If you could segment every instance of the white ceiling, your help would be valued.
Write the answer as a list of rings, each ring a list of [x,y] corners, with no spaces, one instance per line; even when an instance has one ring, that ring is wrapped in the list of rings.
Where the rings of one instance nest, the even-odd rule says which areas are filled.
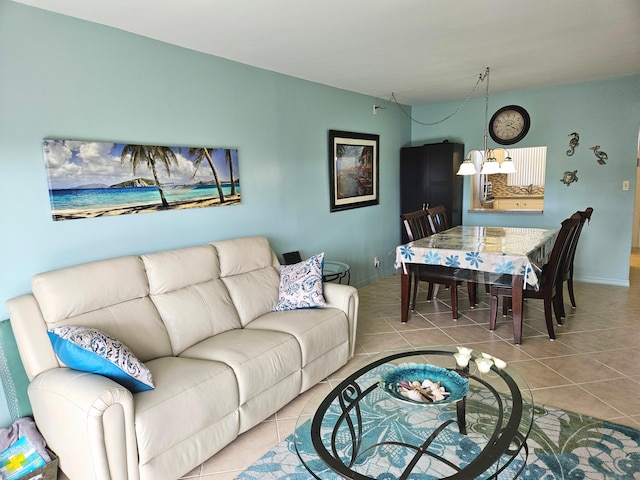
[[[53,0],[15,0],[20,3],[106,25],[187,48],[315,82],[386,99],[393,92],[401,103],[416,104],[466,97],[488,65],[491,69],[491,92],[504,91],[603,79],[640,73],[640,0]],[[478,88],[474,95],[482,95],[484,88]]]

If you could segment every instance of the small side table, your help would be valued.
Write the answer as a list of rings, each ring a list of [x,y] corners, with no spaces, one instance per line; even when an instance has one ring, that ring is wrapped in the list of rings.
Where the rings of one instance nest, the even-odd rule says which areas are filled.
[[[350,284],[350,266],[346,263],[335,261],[324,261],[323,272],[323,281],[328,282],[338,280],[338,283],[342,283],[342,279],[346,277],[346,284]]]

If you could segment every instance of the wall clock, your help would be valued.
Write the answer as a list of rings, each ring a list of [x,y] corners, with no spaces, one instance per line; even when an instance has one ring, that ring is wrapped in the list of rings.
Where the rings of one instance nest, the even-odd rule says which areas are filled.
[[[497,143],[504,145],[509,145],[517,143],[525,137],[529,130],[530,126],[530,117],[527,111],[523,107],[515,105],[508,105],[497,110],[492,117],[489,124],[489,132],[492,139]]]

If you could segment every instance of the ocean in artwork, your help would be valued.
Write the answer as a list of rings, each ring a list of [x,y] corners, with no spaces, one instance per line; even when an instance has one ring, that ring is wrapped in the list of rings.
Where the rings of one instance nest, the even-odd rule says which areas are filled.
[[[143,187],[99,188],[64,189],[50,190],[50,198],[54,211],[83,210],[91,208],[106,209],[160,204],[161,202],[158,190],[155,186]],[[205,200],[214,197],[218,197],[218,191],[215,185],[197,185],[193,186],[180,186],[163,189],[169,205],[179,202]],[[231,195],[231,183],[222,184],[223,195]],[[239,193],[239,186],[236,184],[236,192]]]

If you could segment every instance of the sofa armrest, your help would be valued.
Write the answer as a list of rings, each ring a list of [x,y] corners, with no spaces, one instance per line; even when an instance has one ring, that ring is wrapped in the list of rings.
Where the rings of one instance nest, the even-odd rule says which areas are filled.
[[[27,294],[5,301],[9,312],[11,326],[18,348],[19,352],[27,377],[31,380],[40,373],[60,366],[47,334],[47,326],[35,297],[31,294]]]
[[[323,285],[323,292],[327,306],[340,309],[346,314],[349,322],[349,339],[350,353],[349,358],[353,357],[355,350],[357,324],[359,300],[358,290],[352,286],[334,283],[326,282]]]
[[[118,480],[139,480],[138,461],[134,420],[134,399],[130,391],[104,376],[83,372],[67,368],[54,368],[37,375],[29,385],[28,393],[36,423],[51,450],[58,455],[61,469],[72,479],[88,478]]]

